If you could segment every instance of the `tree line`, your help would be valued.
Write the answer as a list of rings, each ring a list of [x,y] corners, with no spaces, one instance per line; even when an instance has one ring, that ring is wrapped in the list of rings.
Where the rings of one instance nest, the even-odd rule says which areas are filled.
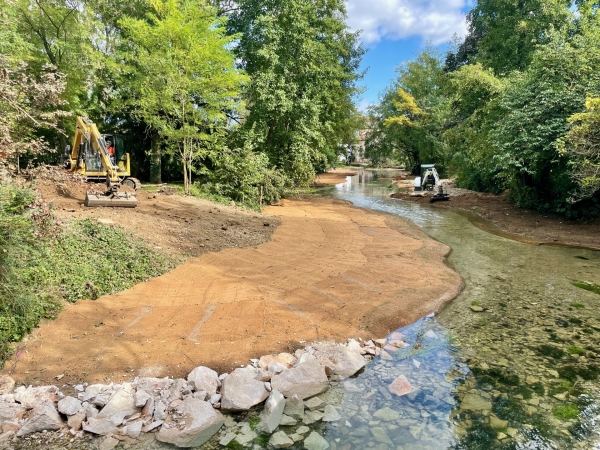
[[[75,115],[85,115],[96,122],[103,133],[124,134],[127,151],[131,154],[134,176],[154,182],[183,179],[186,194],[193,188],[253,205],[275,201],[287,190],[306,186],[317,173],[335,163],[342,147],[353,142],[363,117],[355,107],[363,51],[357,35],[345,25],[346,13],[344,0],[241,0],[237,1],[179,0],[5,0],[0,7],[0,151],[5,169],[37,161],[57,161],[74,132]]]
[[[544,212],[554,212],[570,218],[593,217],[600,213],[600,30],[599,2],[590,0],[478,0],[467,16],[469,26],[467,36],[461,40],[456,39],[446,55],[429,47],[397,69],[397,77],[369,110],[366,155],[376,164],[404,163],[416,173],[421,163],[434,163],[447,174],[455,177],[459,186],[479,191],[497,193],[509,190],[509,198],[518,205]]]

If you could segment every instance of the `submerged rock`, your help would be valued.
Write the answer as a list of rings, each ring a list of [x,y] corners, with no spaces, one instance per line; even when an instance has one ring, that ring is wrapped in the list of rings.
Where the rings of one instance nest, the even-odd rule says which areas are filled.
[[[486,400],[479,396],[475,394],[466,394],[462,400],[460,404],[460,408],[464,410],[484,411],[492,409],[492,405],[490,401]]]
[[[177,408],[183,418],[179,423],[169,420],[162,426],[156,437],[159,441],[172,444],[178,447],[196,447],[202,445],[218,432],[224,423],[225,419],[221,413],[213,408],[210,403],[191,397],[184,399]]]
[[[403,375],[402,375],[397,378],[390,384],[388,388],[390,392],[396,395],[401,396],[411,393],[414,387],[408,382],[407,378]]]
[[[284,410],[286,403],[284,396],[278,390],[273,390],[266,402],[263,410],[260,415],[261,421],[257,427],[258,430],[265,433],[270,434],[279,426]]]

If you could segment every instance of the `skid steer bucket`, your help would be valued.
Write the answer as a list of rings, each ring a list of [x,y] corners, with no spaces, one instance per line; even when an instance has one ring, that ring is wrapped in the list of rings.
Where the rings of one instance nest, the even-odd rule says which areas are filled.
[[[84,204],[88,207],[121,207],[136,208],[138,201],[136,195],[128,192],[109,192],[105,194],[102,194],[87,192]]]

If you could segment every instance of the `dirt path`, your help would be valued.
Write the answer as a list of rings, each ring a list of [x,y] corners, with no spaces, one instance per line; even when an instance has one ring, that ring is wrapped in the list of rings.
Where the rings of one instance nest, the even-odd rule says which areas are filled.
[[[226,371],[260,355],[294,349],[304,341],[332,339],[342,341],[349,337],[376,338],[438,309],[457,294],[461,284],[460,277],[442,263],[448,247],[430,239],[414,225],[402,219],[358,209],[339,201],[317,198],[308,200],[283,201],[281,205],[267,208],[266,212],[282,219],[270,241],[255,248],[226,250],[192,259],[172,272],[119,294],[68,306],[55,321],[45,323],[28,338],[13,375],[16,380],[28,384],[56,382],[55,376],[63,375],[61,383],[105,381],[119,381],[137,376],[184,376],[194,367],[201,364]]]

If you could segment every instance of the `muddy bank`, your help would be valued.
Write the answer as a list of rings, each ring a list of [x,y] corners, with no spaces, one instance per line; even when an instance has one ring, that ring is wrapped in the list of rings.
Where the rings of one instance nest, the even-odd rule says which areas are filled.
[[[546,243],[590,247],[600,249],[600,218],[590,222],[569,221],[555,215],[538,213],[538,212],[520,208],[509,202],[506,194],[497,195],[475,192],[462,189],[456,189],[450,186],[449,192],[451,196],[449,202],[442,202],[430,203],[429,197],[413,197],[407,191],[395,193],[392,197],[402,200],[438,208],[458,209],[471,212],[490,222],[503,232],[522,237],[522,241],[540,245]],[[475,222],[474,225],[494,231],[483,222]]]
[[[172,272],[119,294],[68,306],[55,321],[43,324],[20,346],[19,359],[12,376],[25,384],[49,383],[61,374],[65,383],[129,380],[136,376],[185,376],[194,366],[205,365],[221,371],[227,371],[259,355],[294,350],[306,341],[329,340],[344,341],[349,337],[368,339],[382,336],[439,308],[459,292],[461,278],[443,263],[450,248],[431,239],[407,220],[355,208],[342,201],[316,198],[307,200],[282,201],[280,206],[268,207],[265,212],[282,220],[271,241],[254,248],[225,250],[218,253],[207,253],[182,265]]]
[[[350,169],[341,168],[339,169],[331,169],[324,173],[317,175],[317,176],[311,186],[317,187],[328,186],[332,186],[346,181],[346,177],[351,176],[357,175],[358,171]]]

